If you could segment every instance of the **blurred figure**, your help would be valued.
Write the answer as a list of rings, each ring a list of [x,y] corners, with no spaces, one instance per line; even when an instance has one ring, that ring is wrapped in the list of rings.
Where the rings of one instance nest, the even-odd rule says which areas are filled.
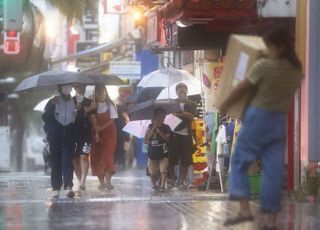
[[[303,76],[301,70],[301,65],[291,43],[290,33],[285,26],[278,26],[267,32],[263,38],[267,48],[266,53],[268,57],[257,61],[248,73],[246,78],[237,85],[221,106],[221,113],[225,113],[229,107],[234,102],[246,92],[251,90],[256,93],[252,95],[251,102],[245,113],[232,157],[230,182],[229,189],[230,198],[239,201],[240,209],[236,218],[225,220],[225,225],[232,225],[247,221],[253,221],[254,219],[249,205],[250,193],[249,181],[247,171],[250,165],[259,157],[262,162],[262,171],[260,195],[261,201],[261,210],[265,215],[266,221],[262,229],[276,229],[276,216],[281,208],[281,195],[283,163],[286,146],[287,130],[287,115],[296,90],[300,85]]]
[[[179,176],[178,187],[180,191],[186,190],[185,181],[188,171],[188,167],[193,164],[192,153],[193,155],[193,143],[191,125],[192,125],[192,121],[197,112],[196,109],[196,103],[188,99],[187,95],[188,91],[187,85],[183,83],[176,84],[176,93],[179,99],[177,99],[180,104],[181,111],[173,115],[179,117],[182,121],[175,129],[172,134],[172,137],[170,141],[169,169],[169,177],[168,184],[170,188],[175,185],[176,177],[174,172],[174,168],[177,164],[180,167],[179,172]]]
[[[92,139],[92,128],[89,117],[93,113],[91,106],[92,101],[84,96],[86,89],[86,85],[77,85],[73,87],[75,88],[76,94],[73,99],[76,103],[77,115],[75,121],[75,129],[76,145],[76,149],[73,161],[74,169],[76,175],[79,181],[79,185],[80,190],[85,190],[86,186],[86,178],[88,173],[89,167],[89,154],[91,149]]]
[[[126,146],[127,151],[126,158],[126,164],[127,168],[131,168],[135,166],[134,163],[134,162],[136,158],[136,149],[135,151],[136,145],[136,137],[132,135],[129,135],[129,140],[127,145]],[[127,112],[128,111],[133,107],[135,103],[131,96],[130,96],[126,99],[125,104],[127,108]],[[131,119],[128,116],[129,120]]]
[[[123,128],[128,122],[129,121],[128,110],[125,102],[126,96],[123,91],[119,90],[119,100],[117,106],[118,117],[115,121],[117,130],[117,140],[115,154],[115,162],[117,166],[117,169],[125,169],[126,167],[125,155],[126,151],[125,148],[125,142],[128,142],[130,139],[130,135],[122,130]]]
[[[165,110],[161,108],[156,108],[154,111],[154,117],[145,134],[144,143],[148,145],[148,153],[147,151],[148,157],[147,168],[152,182],[154,191],[160,190],[160,192],[164,192],[167,179],[168,161],[168,144],[171,132],[171,128],[167,125],[163,123],[166,115]],[[158,188],[157,181],[160,172],[160,188]]]
[[[63,182],[64,187],[67,191],[67,197],[71,198],[75,195],[72,189],[73,185],[73,165],[72,160],[75,148],[75,144],[74,123],[76,115],[76,106],[70,94],[72,86],[68,85],[58,86],[59,96],[52,98],[46,105],[42,118],[45,123],[45,126],[47,130],[47,139],[49,144],[51,160],[51,181],[53,192],[53,197],[58,198],[60,194],[60,190]]]
[[[105,85],[99,85],[95,87],[95,92],[93,105],[96,109],[94,114],[90,116],[92,122],[94,133],[95,134],[94,139],[93,148],[91,154],[91,160],[92,174],[98,177],[100,183],[99,188],[101,190],[106,189],[104,188],[110,189],[114,188],[111,183],[111,178],[115,171],[114,159],[114,155],[116,144],[116,131],[115,120],[118,116],[116,107],[110,98],[107,91]]]

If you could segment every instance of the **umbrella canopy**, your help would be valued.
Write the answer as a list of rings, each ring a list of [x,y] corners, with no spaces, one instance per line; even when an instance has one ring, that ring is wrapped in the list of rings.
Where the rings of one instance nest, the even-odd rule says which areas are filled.
[[[125,83],[122,79],[115,75],[110,75],[99,73],[86,73],[87,76],[91,78],[94,82],[97,82],[97,84],[112,85],[124,85]]]
[[[188,96],[201,94],[201,83],[198,79],[194,79],[192,82],[183,80],[163,89],[157,97],[157,99],[176,99],[177,97],[175,88],[177,84],[182,82],[183,83],[187,85],[188,89]]]
[[[43,90],[54,89],[58,86],[56,85],[73,84],[100,84],[100,82],[91,77],[90,77],[83,73],[66,71],[45,71],[47,72],[40,73],[36,75],[34,75],[24,79],[15,89],[14,92],[19,92],[37,90]]]
[[[181,110],[177,101],[178,100],[167,99],[159,100],[155,100],[153,99],[148,101],[136,104],[135,104],[133,108],[128,111],[129,112],[130,120],[148,120],[153,118],[153,113],[154,109],[161,107],[162,108],[166,111],[166,115],[176,112]]]
[[[166,88],[164,87],[150,87],[146,88],[140,88],[131,96],[127,99],[134,103],[138,103],[147,101],[152,99],[156,99],[162,90]]]
[[[186,71],[173,68],[168,68],[166,69],[162,69],[154,71],[143,77],[142,79],[137,86],[140,87],[146,88],[147,87],[168,87],[178,82],[182,81],[186,81],[192,83],[196,78]]]
[[[135,121],[130,121],[126,124],[122,130],[126,132],[139,138],[143,138],[148,127],[151,123],[151,120],[139,120]],[[170,114],[166,116],[164,123],[170,126],[171,129],[173,130],[180,124],[182,120],[175,116],[171,114]]]
[[[51,97],[44,99],[37,104],[33,109],[35,111],[44,112],[45,107],[47,103],[48,103],[51,98]]]

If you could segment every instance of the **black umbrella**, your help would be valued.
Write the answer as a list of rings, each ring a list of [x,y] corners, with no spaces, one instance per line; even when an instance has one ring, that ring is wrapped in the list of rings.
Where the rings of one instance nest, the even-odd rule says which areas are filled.
[[[131,120],[148,120],[153,118],[153,113],[154,109],[159,108],[159,107],[164,109],[167,115],[181,110],[179,104],[177,100],[169,99],[155,100],[153,99],[148,101],[136,104],[135,104],[133,108],[129,110],[130,121]]]
[[[165,87],[151,87],[147,88],[138,88],[138,90],[131,96],[130,97],[131,102],[136,103],[144,102],[152,99],[156,99],[160,93]]]
[[[58,85],[71,84],[83,84],[92,85],[99,84],[99,80],[95,81],[95,79],[86,75],[87,74],[76,72],[64,71],[58,70],[60,71],[48,71],[37,74],[24,79],[15,89],[14,92],[18,92],[38,90],[44,90],[55,89]]]
[[[94,82],[97,82],[97,84],[112,85],[122,85],[126,84],[122,79],[115,75],[110,75],[99,73],[86,73],[87,76],[91,78]]]

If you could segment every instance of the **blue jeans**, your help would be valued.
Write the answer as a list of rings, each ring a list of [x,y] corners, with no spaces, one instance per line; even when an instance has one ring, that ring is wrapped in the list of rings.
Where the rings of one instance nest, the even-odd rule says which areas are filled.
[[[281,207],[281,195],[282,177],[284,154],[286,148],[287,126],[287,113],[277,112],[262,109],[252,106],[250,106],[246,111],[241,128],[238,135],[234,151],[231,161],[231,171],[229,189],[230,199],[239,199],[241,198],[250,199],[250,186],[247,171],[251,164],[258,158],[260,158],[262,162],[262,170],[260,190],[261,208],[262,211],[268,213],[276,213],[280,211]]]

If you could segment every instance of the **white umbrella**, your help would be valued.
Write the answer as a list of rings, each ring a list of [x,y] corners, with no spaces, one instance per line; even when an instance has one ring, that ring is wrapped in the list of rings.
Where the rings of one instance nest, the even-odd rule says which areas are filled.
[[[184,80],[176,83],[162,90],[158,96],[157,99],[176,99],[177,97],[175,89],[176,85],[182,82],[183,83],[187,85],[188,89],[188,96],[194,95],[201,94],[201,82],[197,79],[195,78],[191,81],[186,81]]]
[[[139,138],[143,138],[148,127],[151,123],[151,120],[137,120],[135,121],[129,121],[122,130],[126,132]],[[182,120],[179,118],[171,114],[170,114],[166,116],[164,123],[170,126],[171,129],[173,130],[180,124]]]
[[[178,82],[184,81],[192,83],[194,81],[195,77],[193,76],[188,72],[184,70],[181,70],[173,68],[165,68],[167,69],[162,69],[154,71],[143,77],[142,79],[137,86],[140,87],[144,88],[149,87],[168,87]]]
[[[33,109],[35,111],[44,112],[45,107],[48,102],[52,97],[44,99],[37,104]]]

